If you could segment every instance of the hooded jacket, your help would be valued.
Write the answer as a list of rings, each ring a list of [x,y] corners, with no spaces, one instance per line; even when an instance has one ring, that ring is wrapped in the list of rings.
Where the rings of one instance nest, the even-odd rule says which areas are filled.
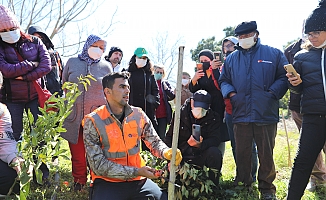
[[[260,43],[260,39],[258,38],[257,43],[249,49],[243,49],[237,46],[237,50],[228,56],[224,65],[222,73],[220,77],[219,82],[221,89],[224,98],[229,98],[229,93],[234,92],[237,94],[230,98],[233,110],[233,123],[250,122],[268,124],[277,123],[279,120],[279,99],[283,97],[287,90],[287,82],[286,72],[284,69],[284,65],[288,64],[288,63],[283,53],[277,49]]]
[[[0,97],[1,101],[20,102],[28,102],[37,98],[38,96],[36,90],[33,85],[31,81],[37,80],[45,75],[50,72],[51,68],[50,59],[48,52],[44,44],[36,37],[32,37],[32,40],[26,39],[22,39],[22,36],[17,43],[13,44],[9,44],[4,42],[0,39],[0,71],[2,72],[4,79],[3,88],[1,88]],[[17,54],[15,50],[16,49],[24,60],[25,61],[19,61]],[[22,80],[18,80],[15,78],[20,76],[24,79]],[[34,65],[33,62],[39,62],[38,66]]]

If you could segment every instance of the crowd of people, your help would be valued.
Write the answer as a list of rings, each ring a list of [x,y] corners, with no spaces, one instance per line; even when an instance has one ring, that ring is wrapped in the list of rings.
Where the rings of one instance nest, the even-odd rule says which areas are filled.
[[[167,192],[160,189],[151,179],[157,178],[156,170],[146,165],[140,153],[145,150],[149,151],[156,157],[171,161],[175,118],[172,105],[177,91],[166,77],[166,69],[164,65],[151,61],[149,52],[143,47],[136,48],[127,66],[122,66],[123,50],[113,45],[106,56],[107,42],[97,35],[89,35],[79,55],[71,58],[64,65],[51,40],[40,26],[30,26],[27,34],[22,30],[14,13],[0,4],[0,185],[0,195],[6,195],[20,172],[24,159],[16,147],[23,130],[23,112],[30,109],[35,121],[40,114],[38,96],[33,81],[48,89],[59,98],[63,95],[62,84],[66,82],[78,83],[80,76],[90,75],[97,81],[92,81],[87,90],[81,85],[77,86],[82,93],[76,100],[71,112],[63,124],[67,132],[61,133],[61,137],[68,141],[71,155],[73,186],[75,192],[83,191],[90,175],[92,191],[90,195],[93,200],[110,198],[115,199],[167,199]],[[314,191],[316,186],[326,184],[326,169],[322,154],[326,149],[326,77],[325,73],[326,31],[326,0],[321,0],[318,7],[308,16],[303,25],[304,36],[283,51],[261,43],[256,21],[243,21],[234,28],[234,35],[222,39],[222,58],[209,49],[204,49],[199,52],[195,73],[192,78],[186,71],[182,74],[181,101],[180,116],[178,147],[174,162],[176,166],[187,163],[210,168],[209,177],[215,185],[219,185],[220,173],[216,176],[215,171],[221,171],[225,149],[225,142],[230,141],[236,168],[234,187],[240,184],[249,189],[257,182],[261,200],[276,200],[276,188],[273,182],[277,176],[273,156],[279,118],[279,101],[289,88],[291,92],[289,107],[301,135],[297,153],[289,182],[287,199],[292,200],[301,199],[305,189]],[[43,162],[41,166],[43,184],[50,185],[48,166]],[[285,72],[284,65],[292,63],[299,74]],[[13,186],[13,193],[19,194],[19,183]]]

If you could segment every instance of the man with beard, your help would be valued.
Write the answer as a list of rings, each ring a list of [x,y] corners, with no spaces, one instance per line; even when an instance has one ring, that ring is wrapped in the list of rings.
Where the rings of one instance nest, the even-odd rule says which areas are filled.
[[[109,62],[111,65],[113,73],[114,72],[120,72],[126,70],[120,65],[123,55],[123,54],[122,50],[118,47],[113,46],[112,48],[111,46],[108,56],[105,56],[105,60]]]
[[[150,197],[163,200],[167,199],[167,194],[163,191],[151,180],[156,178],[154,169],[145,165],[145,163],[140,154],[140,141],[143,140],[153,155],[160,158],[171,160],[172,156],[172,148],[169,148],[160,138],[157,134],[150,120],[141,108],[128,105],[130,89],[128,81],[129,77],[129,72],[117,72],[105,76],[102,81],[103,89],[107,104],[103,105],[84,117],[84,139],[87,157],[91,170],[91,175],[93,183],[93,191],[92,200],[113,199],[151,199]],[[177,150],[175,165],[179,165],[182,159],[181,150]]]

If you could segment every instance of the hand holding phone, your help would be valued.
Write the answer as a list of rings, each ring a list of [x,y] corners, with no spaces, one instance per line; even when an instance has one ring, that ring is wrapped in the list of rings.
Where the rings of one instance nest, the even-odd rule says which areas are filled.
[[[201,132],[201,128],[200,125],[194,124],[192,126],[192,134],[195,140],[200,141]]]
[[[221,61],[221,52],[219,51],[217,51],[213,53],[214,55],[214,59]]]
[[[284,69],[289,73],[293,75],[291,76],[294,76],[298,78],[298,80],[302,81],[301,80],[300,76],[298,76],[298,74],[294,68],[292,64],[286,64],[288,65],[284,65]]]

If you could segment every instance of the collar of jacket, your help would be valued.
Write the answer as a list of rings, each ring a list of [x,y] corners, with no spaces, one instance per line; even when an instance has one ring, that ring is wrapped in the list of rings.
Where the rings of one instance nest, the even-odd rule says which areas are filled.
[[[124,108],[125,117],[130,115],[133,111],[130,105],[128,104],[126,104]],[[106,104],[107,109],[111,115],[115,115],[114,114],[111,109],[109,103]]]
[[[236,46],[235,44],[235,49],[240,50],[238,51],[246,52],[253,51],[257,50],[260,45],[261,45],[260,42],[260,38],[257,38],[257,41],[255,45],[248,49],[243,49],[240,45],[239,47],[239,42]]]

